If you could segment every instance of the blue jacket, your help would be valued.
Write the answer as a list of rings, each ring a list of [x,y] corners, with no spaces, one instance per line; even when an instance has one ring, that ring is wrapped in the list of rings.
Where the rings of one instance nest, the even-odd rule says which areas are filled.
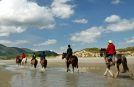
[[[46,55],[44,54],[42,54],[41,59],[45,59]]]

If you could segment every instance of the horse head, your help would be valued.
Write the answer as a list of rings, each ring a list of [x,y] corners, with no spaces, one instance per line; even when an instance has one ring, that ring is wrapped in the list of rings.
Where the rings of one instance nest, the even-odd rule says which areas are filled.
[[[65,58],[67,54],[63,52],[62,57],[63,60]]]
[[[100,52],[100,56],[103,57],[107,56],[106,55],[106,49],[105,48],[101,48]]]

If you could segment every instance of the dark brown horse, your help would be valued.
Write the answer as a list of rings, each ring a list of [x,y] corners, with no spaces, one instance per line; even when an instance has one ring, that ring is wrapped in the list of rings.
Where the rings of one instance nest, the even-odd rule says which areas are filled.
[[[79,72],[78,65],[78,60],[77,56],[73,55],[71,57],[70,55],[67,61],[66,60],[67,72],[70,71],[69,66],[71,63],[72,65],[72,69],[74,73],[74,67],[78,69],[78,73]],[[65,53],[62,54],[62,59],[64,59],[65,58],[67,54]]]
[[[130,77],[132,78],[133,76],[133,74],[129,72],[129,67],[128,69],[127,61],[126,57],[122,54],[115,54],[112,58],[112,59],[109,59],[108,60],[109,63],[106,63],[107,68],[106,69],[106,70],[104,74],[106,77],[108,71],[111,75],[112,76],[116,78],[117,77],[118,77],[120,71],[119,66],[121,63],[123,67],[123,72],[121,73],[125,73],[128,72]],[[106,58],[106,49],[104,48],[100,50],[100,56]],[[113,64],[115,64],[115,66],[117,70],[116,75],[113,75],[115,74],[111,72],[110,67],[114,65]],[[112,61],[112,60],[114,58],[115,61]],[[114,62],[115,63],[113,63],[113,62]],[[112,62],[112,64],[111,63]]]
[[[38,60],[37,59],[33,59],[32,61],[31,59],[31,67],[33,67],[33,64],[35,69],[36,69],[38,62]]]
[[[16,64],[19,66],[21,66],[21,63],[22,59],[18,58],[16,58]]]
[[[47,60],[46,59],[42,59],[40,62],[40,63],[42,67],[42,69],[46,69],[47,65]]]

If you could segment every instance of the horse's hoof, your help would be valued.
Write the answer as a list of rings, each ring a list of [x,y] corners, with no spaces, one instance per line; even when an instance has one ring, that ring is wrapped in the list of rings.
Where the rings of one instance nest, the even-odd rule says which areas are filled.
[[[113,79],[115,76],[113,73],[112,75]]]
[[[133,78],[133,74],[132,73],[129,75],[132,79]]]
[[[104,76],[107,76],[107,73],[104,73]]]
[[[114,78],[117,78],[119,76],[115,75]]]
[[[75,72],[70,72],[73,73]]]
[[[122,71],[121,73],[126,73],[126,71]]]
[[[79,69],[78,72],[79,74]]]

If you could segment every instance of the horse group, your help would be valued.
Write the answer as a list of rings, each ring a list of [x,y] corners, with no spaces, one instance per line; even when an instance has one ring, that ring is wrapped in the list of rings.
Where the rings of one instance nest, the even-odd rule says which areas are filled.
[[[71,71],[69,68],[70,64],[72,64],[72,71],[74,72],[74,68],[78,68],[77,69],[79,73],[78,64],[78,60],[77,56],[73,55],[72,56],[71,55],[67,61],[66,60],[67,72],[70,71]],[[40,61],[40,63],[43,71],[44,68],[45,70],[47,66],[47,59],[44,59]],[[37,59],[33,59],[32,61],[31,59],[31,67],[35,66],[33,67],[36,69],[37,68],[38,60]],[[18,66],[22,66],[22,64],[25,65],[27,61],[27,58],[25,62],[22,62],[22,59],[18,59],[20,58],[16,59],[16,63]],[[62,59],[64,59],[65,58],[67,54],[65,53],[62,54]]]
[[[19,66],[24,66],[24,68],[27,62],[27,58],[23,59],[23,60],[19,58],[17,59],[16,60],[16,64]],[[45,69],[47,66],[47,60],[46,59],[42,59],[40,62],[40,63],[42,67],[42,69]],[[34,67],[35,70],[37,68],[38,60],[37,59],[33,59],[32,61],[31,59],[31,67],[35,66]]]
[[[123,68],[123,72],[121,73],[125,73],[128,72],[130,77],[131,77],[132,79],[133,75],[129,70],[127,63],[127,61],[126,57],[122,54],[116,54],[113,56],[115,60],[114,63],[115,64],[111,64],[112,61],[113,63],[112,59],[109,59],[108,62],[110,63],[106,63],[106,70],[104,74],[104,76],[107,76],[108,71],[110,73],[112,77],[116,77],[115,78],[119,76],[120,68],[119,70],[119,65],[122,64]],[[69,56],[68,60],[66,62],[67,72],[70,71],[71,71],[69,68],[70,64],[72,65],[72,70],[74,72],[74,68],[77,68],[78,73],[79,72],[78,65],[78,57],[74,55],[70,55],[72,56]],[[40,61],[40,63],[42,67],[42,69],[45,69],[47,66],[47,61],[48,60],[44,59]],[[32,61],[31,59],[31,68],[33,65],[35,69],[36,68],[38,63],[38,60],[37,59],[33,59]],[[101,49],[100,52],[100,56],[105,58],[106,56],[106,49]],[[116,74],[114,76],[114,74],[110,69],[111,66],[115,66],[117,70]],[[18,66],[22,64],[21,62],[21,58],[20,60],[16,60],[16,62],[18,65]],[[62,59],[66,58],[67,53],[63,53],[62,55]]]

